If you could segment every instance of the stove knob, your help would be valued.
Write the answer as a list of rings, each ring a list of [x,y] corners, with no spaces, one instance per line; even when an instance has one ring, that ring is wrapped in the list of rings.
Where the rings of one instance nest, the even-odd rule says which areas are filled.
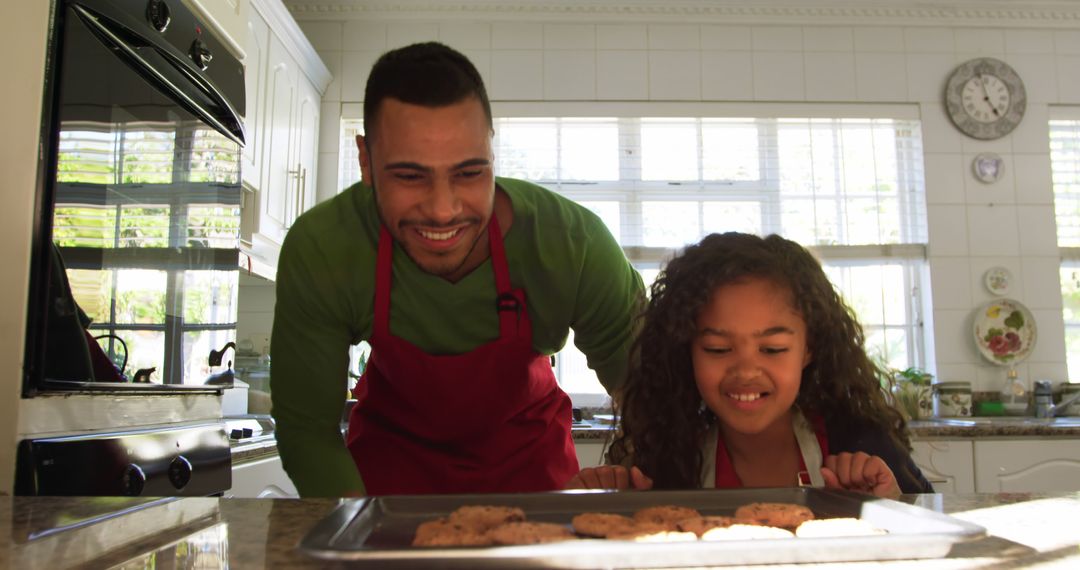
[[[124,473],[122,478],[123,494],[127,496],[140,496],[143,490],[146,482],[146,476],[143,470],[137,464],[129,464]]]
[[[190,57],[199,69],[206,70],[213,57],[212,53],[202,40],[196,38],[192,43],[189,52]]]
[[[149,0],[146,10],[146,17],[151,26],[156,30],[163,33],[167,28],[171,20],[171,12],[164,0]]]
[[[173,486],[178,490],[182,489],[190,482],[193,468],[189,460],[181,455],[176,457],[171,463],[168,470],[168,477]]]

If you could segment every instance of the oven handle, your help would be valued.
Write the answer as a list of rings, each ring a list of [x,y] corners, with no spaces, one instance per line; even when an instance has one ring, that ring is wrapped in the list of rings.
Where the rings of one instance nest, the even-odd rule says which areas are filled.
[[[229,102],[210,81],[187,67],[187,63],[151,40],[124,26],[119,34],[110,28],[111,20],[76,3],[70,6],[82,20],[94,31],[97,36],[122,54],[126,59],[144,72],[147,77],[169,92],[184,107],[240,146],[245,146],[245,135],[242,122]],[[220,119],[193,98],[183,89],[159,71],[154,65],[139,54],[136,48],[122,38],[120,34],[133,35],[160,54],[172,67],[181,73],[198,89],[216,103],[227,116],[228,126]]]

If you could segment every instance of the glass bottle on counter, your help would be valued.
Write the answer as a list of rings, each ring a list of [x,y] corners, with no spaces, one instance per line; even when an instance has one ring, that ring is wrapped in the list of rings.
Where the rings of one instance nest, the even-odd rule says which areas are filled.
[[[1015,369],[1010,369],[1001,392],[1001,397],[1006,413],[1012,415],[1020,415],[1026,412],[1028,405],[1028,396],[1026,387],[1023,381],[1019,380],[1018,373]]]

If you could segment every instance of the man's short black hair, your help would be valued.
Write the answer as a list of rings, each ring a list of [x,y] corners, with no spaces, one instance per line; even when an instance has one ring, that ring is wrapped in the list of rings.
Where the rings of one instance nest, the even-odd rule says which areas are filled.
[[[481,103],[491,129],[493,127],[490,103],[481,76],[473,64],[461,53],[437,41],[410,45],[387,52],[376,61],[367,80],[364,103],[364,117],[365,137],[370,142],[373,138],[379,107],[384,99],[393,98],[409,104],[431,107],[449,106],[475,96]]]

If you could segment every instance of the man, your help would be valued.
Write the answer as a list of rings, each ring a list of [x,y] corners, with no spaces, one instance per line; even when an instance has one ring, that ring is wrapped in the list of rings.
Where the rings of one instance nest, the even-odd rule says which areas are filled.
[[[570,431],[570,400],[556,383],[549,360],[574,328],[576,342],[609,392],[622,382],[627,366],[632,320],[644,293],[641,280],[599,218],[580,206],[536,185],[493,176],[491,108],[479,73],[463,55],[441,44],[425,42],[385,53],[374,65],[366,87],[364,109],[365,136],[357,137],[363,181],[299,217],[288,234],[280,255],[275,316],[271,345],[273,414],[282,463],[303,496],[543,491],[560,488],[579,471]],[[373,351],[354,393],[358,401],[350,416],[347,446],[343,444],[339,422],[344,399],[349,346],[366,339]]]

